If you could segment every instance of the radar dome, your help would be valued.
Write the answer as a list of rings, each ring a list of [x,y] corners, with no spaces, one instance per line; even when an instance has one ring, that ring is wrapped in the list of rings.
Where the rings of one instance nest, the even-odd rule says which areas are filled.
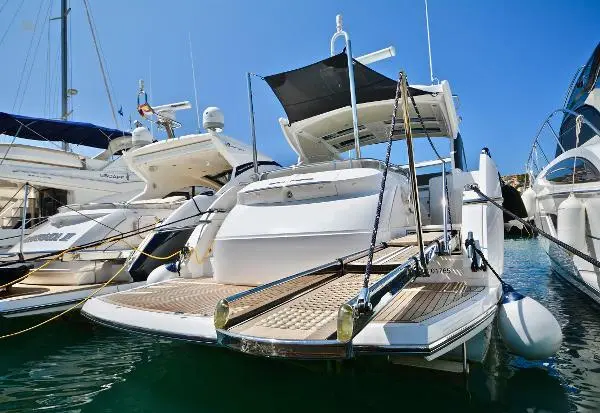
[[[132,144],[135,146],[143,146],[149,144],[153,142],[153,136],[147,128],[142,126],[137,126],[132,132]]]
[[[208,130],[222,131],[224,127],[224,116],[222,111],[217,107],[209,107],[204,110],[203,115],[203,127]]]

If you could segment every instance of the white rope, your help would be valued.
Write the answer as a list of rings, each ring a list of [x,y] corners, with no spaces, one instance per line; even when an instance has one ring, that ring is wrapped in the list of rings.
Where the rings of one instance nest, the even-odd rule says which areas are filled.
[[[576,144],[574,148],[579,148],[580,135],[583,122],[584,118],[583,115],[579,114],[575,119]],[[577,156],[575,154],[573,164],[572,181],[572,185],[571,192],[573,192],[575,183],[576,167],[577,160]]]

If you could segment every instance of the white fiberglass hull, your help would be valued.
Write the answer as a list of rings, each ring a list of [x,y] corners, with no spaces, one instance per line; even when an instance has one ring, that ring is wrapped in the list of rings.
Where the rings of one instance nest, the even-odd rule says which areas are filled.
[[[563,280],[567,282],[573,286],[593,300],[600,305],[600,291],[597,289],[599,276],[594,272],[580,270],[575,263],[573,257],[560,247],[553,243],[548,242],[544,242],[546,251],[550,259],[553,272],[559,276]]]
[[[560,278],[579,290],[600,305],[600,271],[581,259],[570,254],[559,246],[545,239],[541,239],[544,249],[550,259],[553,273],[557,274]],[[538,222],[542,229],[555,237],[557,236],[555,229],[549,217],[543,214]]]
[[[102,288],[102,284],[97,284],[73,286],[52,286],[25,284],[15,284],[12,288],[11,292],[13,295],[6,297],[6,293],[0,293],[0,315],[7,318],[12,318],[58,312],[69,308],[85,299],[99,289],[94,295],[94,297],[123,291],[136,287],[145,283],[143,282],[110,285]],[[15,295],[20,292],[24,293],[21,295]],[[26,293],[31,290],[31,294]]]

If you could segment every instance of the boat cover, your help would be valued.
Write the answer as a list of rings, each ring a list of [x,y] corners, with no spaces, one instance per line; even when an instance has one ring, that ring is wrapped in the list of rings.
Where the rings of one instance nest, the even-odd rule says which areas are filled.
[[[266,81],[272,89],[285,110],[290,124],[350,105],[350,94],[347,59],[347,53],[343,52],[305,67],[264,77]],[[397,82],[381,74],[354,60],[354,73],[357,104],[394,99]],[[411,96],[419,96],[430,92],[410,87]]]
[[[0,134],[8,135],[26,139],[42,141],[61,141],[71,144],[103,149],[107,149],[111,140],[124,136],[131,136],[131,133],[119,130],[99,126],[89,123],[38,118],[0,112]]]

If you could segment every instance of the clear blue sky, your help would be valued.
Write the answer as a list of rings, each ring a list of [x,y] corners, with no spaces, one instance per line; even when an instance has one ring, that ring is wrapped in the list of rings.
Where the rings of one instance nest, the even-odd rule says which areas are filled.
[[[345,28],[352,36],[354,52],[357,56],[392,44],[397,48],[397,57],[375,64],[373,68],[393,78],[401,67],[406,70],[412,84],[429,82],[424,7],[423,1],[327,1],[323,0],[283,1],[226,1],[90,0],[94,18],[118,107],[122,105],[126,114],[121,126],[127,128],[130,112],[134,118],[138,79],[144,78],[152,93],[151,103],[158,104],[194,99],[187,33],[192,37],[200,107],[219,106],[225,112],[227,134],[240,140],[249,142],[245,72],[250,71],[265,75],[302,66],[328,56],[329,40],[335,29],[335,14],[343,14]],[[547,113],[560,106],[574,71],[587,60],[600,38],[600,4],[597,0],[581,1],[521,1],[429,0],[434,73],[437,78],[449,80],[454,93],[460,96],[461,129],[470,166],[474,166],[481,146],[489,146],[503,174],[522,171],[533,136]],[[0,0],[0,52],[3,57],[0,69],[0,110],[36,116],[58,116],[58,60],[59,22],[44,23],[50,5],[52,17],[59,13],[60,0]],[[73,100],[73,119],[114,126],[107,101],[82,0],[71,0],[72,87],[80,92]],[[292,163],[296,158],[282,137],[277,120],[284,113],[265,83],[256,82],[255,103],[259,149],[285,164]],[[184,126],[180,133],[196,130],[195,109],[178,116]],[[28,70],[32,62],[31,76],[24,93]],[[25,62],[32,37],[31,55],[27,66]],[[18,85],[23,71],[25,75],[18,95]],[[37,29],[35,23],[38,10],[40,14]],[[39,50],[33,59],[39,37]]]

